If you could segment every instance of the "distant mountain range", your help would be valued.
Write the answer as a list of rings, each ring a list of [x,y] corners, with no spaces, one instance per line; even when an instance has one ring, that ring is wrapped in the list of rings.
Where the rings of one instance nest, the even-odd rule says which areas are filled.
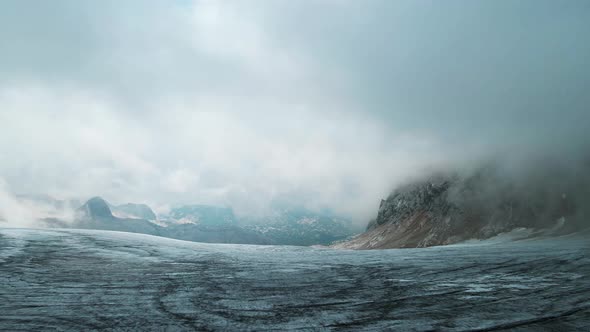
[[[303,208],[292,208],[278,210],[268,216],[261,218],[251,218],[243,220],[244,228],[258,232],[272,239],[277,243],[292,245],[303,245],[326,244],[345,239],[362,230],[352,224],[351,220],[324,213],[316,213]]]
[[[73,220],[66,221],[56,217],[43,218],[43,222],[49,227],[74,228],[121,231],[154,235],[189,241],[217,243],[256,244],[305,245],[327,245],[335,241],[346,239],[357,231],[349,220],[325,214],[312,212],[305,209],[287,209],[275,211],[272,215],[260,218],[237,218],[231,208],[205,205],[188,205],[172,208],[167,214],[157,215],[148,205],[131,203],[120,205],[113,205],[98,197],[94,197],[76,209]]]

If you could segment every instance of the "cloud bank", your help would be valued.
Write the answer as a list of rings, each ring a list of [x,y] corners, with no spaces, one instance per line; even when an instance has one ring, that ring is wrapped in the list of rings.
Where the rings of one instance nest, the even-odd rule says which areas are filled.
[[[11,193],[45,193],[61,198],[87,198],[98,194],[115,203],[144,202],[155,207],[187,203],[230,205],[239,213],[263,213],[275,202],[329,209],[364,222],[375,212],[379,202],[395,184],[430,167],[480,158],[492,152],[577,151],[586,147],[590,95],[585,91],[590,82],[590,45],[583,39],[590,31],[590,6],[587,1],[469,1],[280,1],[93,1],[3,1],[0,7],[0,176]]]

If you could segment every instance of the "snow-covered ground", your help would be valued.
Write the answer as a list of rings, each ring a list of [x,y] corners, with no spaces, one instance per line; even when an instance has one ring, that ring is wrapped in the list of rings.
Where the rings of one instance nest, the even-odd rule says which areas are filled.
[[[540,240],[471,242],[452,246],[417,249],[359,251],[280,246],[231,245],[194,243],[137,234],[101,231],[0,229],[0,330],[92,330],[109,328],[127,330],[285,330],[292,329],[315,330],[450,330],[454,331],[519,329],[535,331],[546,330],[590,330],[590,244],[585,237],[573,236]]]

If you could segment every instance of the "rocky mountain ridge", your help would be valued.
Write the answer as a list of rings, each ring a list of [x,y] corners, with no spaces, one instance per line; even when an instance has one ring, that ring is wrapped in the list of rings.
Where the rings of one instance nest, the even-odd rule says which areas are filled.
[[[580,175],[588,173],[552,167],[540,170],[510,173],[498,166],[492,165],[478,169],[468,174],[450,173],[443,173],[432,175],[397,188],[387,199],[381,201],[376,219],[370,222],[365,232],[351,240],[334,246],[339,248],[368,249],[400,248],[407,247],[424,247],[451,244],[471,239],[484,239],[519,228],[526,228],[542,234],[562,234],[582,229],[587,226],[588,210],[590,203],[588,190],[590,182]]]
[[[47,218],[43,219],[46,226],[51,227],[108,230],[140,233],[198,242],[247,244],[326,245],[334,241],[344,239],[354,234],[350,224],[338,218],[300,209],[283,211],[271,217],[253,219],[239,218],[235,216],[231,208],[205,205],[189,205],[174,207],[164,214],[157,216],[147,205],[130,203],[119,205],[110,204],[100,197],[93,197],[76,209],[74,220],[67,221],[56,218]]]

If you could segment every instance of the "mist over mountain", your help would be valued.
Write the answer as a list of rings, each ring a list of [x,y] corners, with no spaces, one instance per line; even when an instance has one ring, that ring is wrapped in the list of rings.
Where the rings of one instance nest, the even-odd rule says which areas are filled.
[[[116,214],[121,217],[126,217],[124,216],[135,218],[144,219],[152,221],[157,219],[156,215],[153,211],[148,205],[144,204],[127,203],[121,205],[115,206],[111,205],[110,207],[112,211]]]
[[[231,208],[202,205],[188,205],[179,207],[172,208],[166,216],[180,223],[206,225],[232,225],[236,224],[236,217]]]
[[[37,227],[106,230],[146,234],[198,242],[221,243],[252,244],[309,245],[327,245],[335,241],[346,239],[359,231],[350,221],[336,216],[324,214],[302,209],[276,211],[271,217],[236,217],[231,208],[205,205],[190,205],[174,207],[167,212],[156,215],[147,204],[128,203],[121,205],[114,205],[99,197],[93,197],[74,210],[72,219],[66,220],[50,215],[38,215],[33,225]]]
[[[0,226],[84,228],[137,232],[195,241],[313,245],[341,241],[361,231],[373,219],[367,232],[354,239],[352,247],[373,248],[438,245],[489,237],[516,229],[574,231],[585,225],[588,191],[589,111],[590,45],[583,40],[590,30],[590,7],[587,1],[450,1],[446,4],[409,1],[262,1],[229,2],[199,1],[97,3],[66,0],[44,4],[10,0],[0,6],[0,146]]]
[[[49,226],[55,226],[62,227],[91,229],[121,231],[154,235],[160,235],[160,231],[158,226],[147,220],[132,218],[119,218],[114,216],[107,202],[103,199],[99,197],[93,197],[87,201],[84,205],[77,209],[77,215],[73,222],[69,224],[60,223],[55,220],[48,220]]]
[[[331,209],[361,225],[374,216],[379,200],[408,178],[428,173],[428,169],[472,162],[509,149],[510,153],[563,152],[574,156],[587,150],[590,96],[586,91],[590,74],[590,47],[580,36],[588,35],[590,16],[588,1],[480,1],[421,4],[413,1],[262,1],[254,0],[245,2],[179,1],[156,3],[106,1],[101,5],[83,1],[61,1],[57,4],[33,4],[27,1],[5,1],[0,12],[0,128],[0,175],[9,194],[42,193],[66,199],[100,195],[115,202],[144,202],[156,210],[165,204],[231,206],[237,215],[269,215],[274,201],[283,200],[311,210]]]
[[[590,331],[590,0],[86,0],[1,0],[0,5],[0,331]]]
[[[590,228],[590,158],[575,157],[571,159],[542,158],[510,163],[505,160],[493,160],[463,169],[441,171],[410,181],[394,190],[379,206],[377,217],[368,224],[366,232],[349,241],[336,245],[340,247],[366,249],[433,246],[457,243],[462,241],[487,238],[517,230],[523,230],[527,236],[554,236],[578,232]]]

